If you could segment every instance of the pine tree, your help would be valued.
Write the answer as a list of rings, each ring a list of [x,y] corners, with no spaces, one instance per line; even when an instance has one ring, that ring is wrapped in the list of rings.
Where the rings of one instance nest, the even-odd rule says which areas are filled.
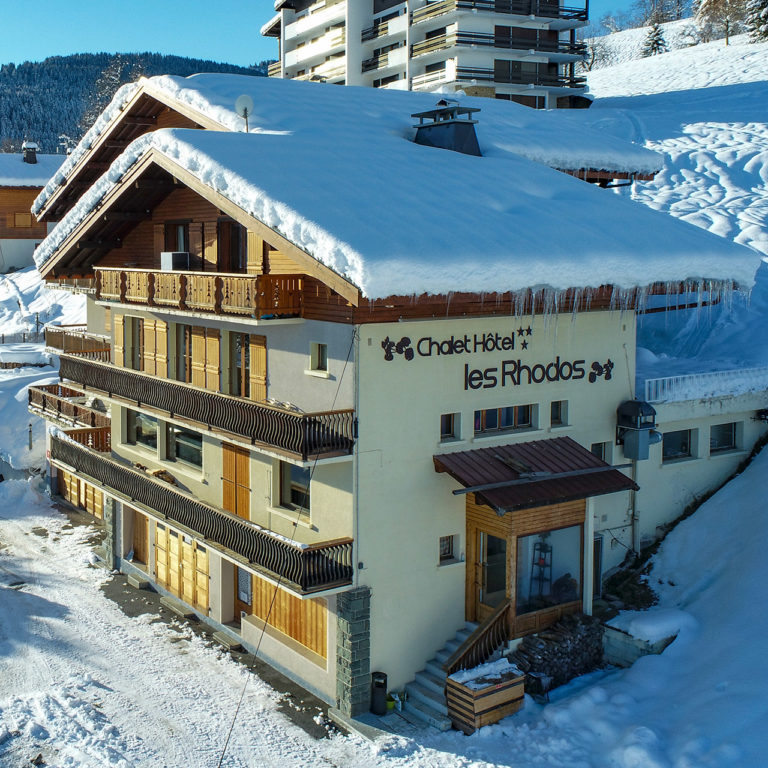
[[[661,27],[658,22],[654,22],[649,31],[642,48],[641,53],[641,57],[648,57],[669,51],[665,41]]]
[[[725,37],[725,42],[728,46],[731,34],[738,29],[739,23],[745,19],[747,0],[701,0],[696,15],[696,21],[700,28],[704,29],[711,27],[722,29]]]
[[[746,17],[750,35],[750,42],[759,42],[768,40],[768,0],[748,0],[746,8]]]

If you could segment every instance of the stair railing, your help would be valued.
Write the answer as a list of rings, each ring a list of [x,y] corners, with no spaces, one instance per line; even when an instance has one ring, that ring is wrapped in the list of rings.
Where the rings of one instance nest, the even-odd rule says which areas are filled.
[[[493,654],[497,650],[510,639],[510,615],[512,603],[509,598],[500,603],[494,610],[443,664],[443,668],[448,676],[459,670],[473,668],[486,662]]]

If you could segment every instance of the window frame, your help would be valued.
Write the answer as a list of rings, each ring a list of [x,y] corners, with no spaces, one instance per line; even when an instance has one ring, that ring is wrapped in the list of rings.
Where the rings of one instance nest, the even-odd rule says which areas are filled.
[[[311,514],[311,471],[309,467],[302,467],[283,461],[279,461],[279,481],[278,486],[279,500],[279,507],[298,513],[301,518],[308,519]],[[301,484],[300,480],[291,476],[297,472],[306,473],[306,484]],[[304,498],[301,502],[294,500],[294,492],[301,492],[303,488]]]
[[[474,411],[474,432],[476,436],[534,429],[535,415],[535,404],[525,404],[523,405],[507,406],[483,409]],[[511,413],[511,425],[509,419]],[[490,422],[494,426],[488,426]]]
[[[739,422],[726,422],[724,423],[710,425],[709,436],[709,451],[710,455],[715,455],[735,451],[739,449]],[[724,427],[730,428],[731,440],[729,444],[713,448],[713,430]]]
[[[125,442],[130,445],[153,451],[156,455],[158,450],[161,425],[160,420],[156,417],[131,409],[126,409],[126,438]],[[143,419],[147,419],[155,423],[155,433],[154,446],[151,441],[146,442],[138,438],[137,422]]]
[[[180,463],[201,470],[203,469],[203,435],[199,432],[171,422],[166,422],[166,460]],[[189,460],[178,455],[176,447],[180,442],[177,437],[176,432],[183,432],[199,436],[200,440],[199,454],[200,458],[199,463]]]
[[[679,430],[673,430],[663,433],[662,446],[662,463],[664,464],[677,462],[695,458],[694,447],[695,430],[690,428]],[[667,436],[682,435],[687,433],[687,445],[682,450],[672,453],[667,453]]]

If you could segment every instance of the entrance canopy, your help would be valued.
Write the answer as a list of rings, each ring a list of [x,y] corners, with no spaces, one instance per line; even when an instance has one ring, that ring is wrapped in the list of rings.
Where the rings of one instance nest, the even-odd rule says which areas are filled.
[[[433,457],[436,472],[446,472],[465,488],[456,494],[474,492],[478,503],[486,504],[502,515],[511,510],[531,508],[628,490],[638,490],[637,484],[617,469],[613,468],[569,437],[548,439],[439,455]]]

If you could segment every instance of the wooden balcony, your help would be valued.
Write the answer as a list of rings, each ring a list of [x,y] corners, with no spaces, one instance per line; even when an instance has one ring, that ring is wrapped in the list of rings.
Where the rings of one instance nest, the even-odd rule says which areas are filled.
[[[561,6],[557,1],[547,0],[443,0],[413,11],[411,18],[413,24],[431,20],[440,16],[457,11],[483,12],[524,16],[535,16],[547,18],[556,18],[586,21],[588,13],[586,6],[582,7]]]
[[[156,410],[168,418],[179,419],[248,440],[251,444],[273,450],[294,458],[303,460],[351,454],[354,441],[355,420],[353,409],[314,413],[301,413],[259,402],[218,393],[176,381],[160,379],[148,374],[72,355],[62,355],[60,359],[60,377],[74,382],[91,392],[96,392],[130,406],[145,406]]]
[[[201,537],[243,558],[270,577],[280,579],[285,586],[303,595],[351,584],[353,572],[352,561],[353,539],[345,538],[309,546],[290,542],[286,538],[227,512],[205,504],[166,483],[119,462],[110,456],[86,445],[84,436],[68,433],[66,437],[51,436],[51,460],[67,467],[151,512],[158,517],[174,522]]]
[[[84,392],[59,384],[52,384],[43,386],[31,386],[28,390],[28,407],[30,411],[49,420],[53,420],[63,424],[84,427],[109,427],[111,420],[109,414],[93,409],[80,402],[85,396]]]
[[[303,275],[258,275],[106,268],[96,267],[96,298],[99,300],[216,314],[267,318],[300,316],[302,307]]]
[[[61,353],[67,353],[108,362],[111,358],[110,337],[87,333],[84,326],[45,326],[45,346]]]

